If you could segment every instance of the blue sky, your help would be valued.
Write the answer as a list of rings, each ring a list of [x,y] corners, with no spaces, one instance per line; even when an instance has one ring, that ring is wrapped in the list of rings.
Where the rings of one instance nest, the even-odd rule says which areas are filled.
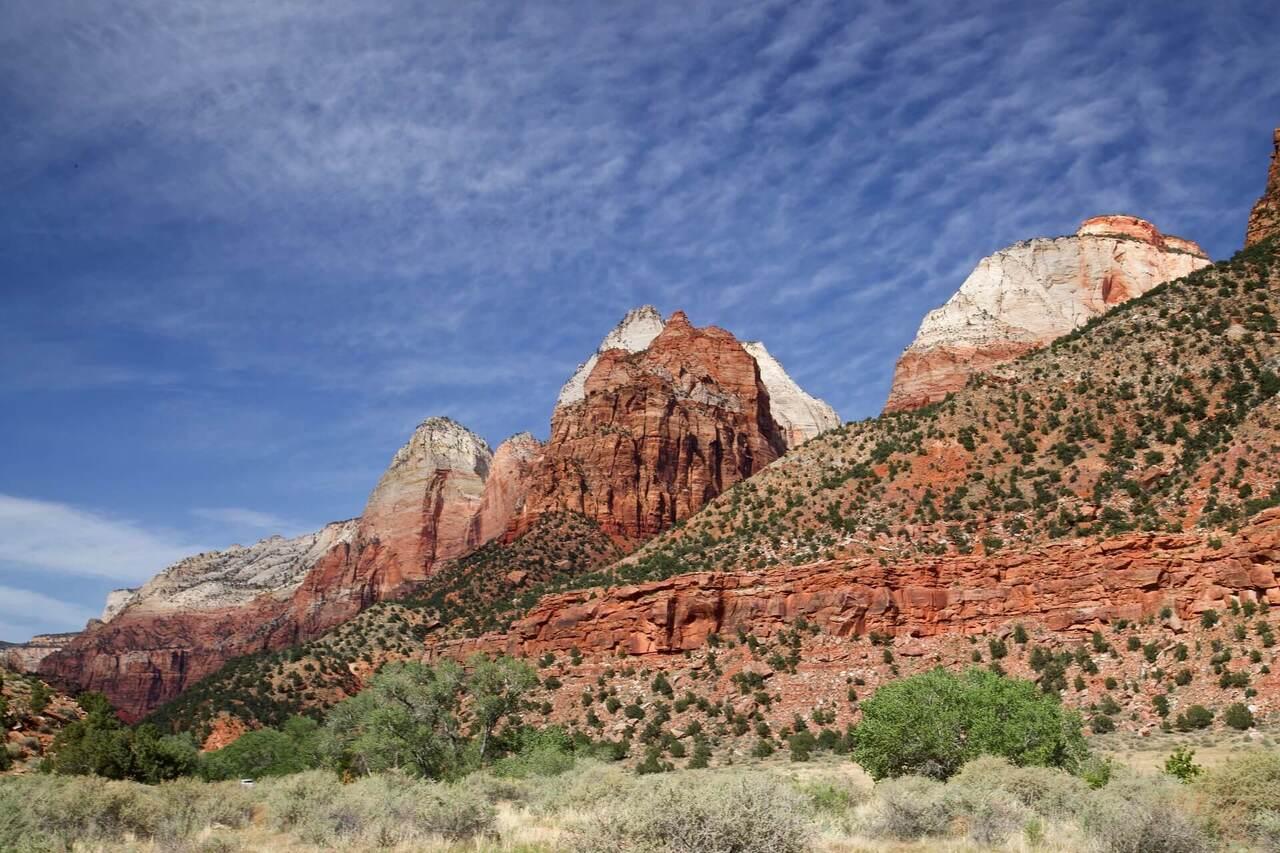
[[[943,302],[981,256],[1022,238],[1071,232],[1084,217],[1112,211],[1139,214],[1223,257],[1239,247],[1248,208],[1262,189],[1272,128],[1280,123],[1279,18],[1272,2],[1061,3],[619,2],[360,3],[353,0],[44,2],[0,4],[0,249],[4,324],[0,358],[0,639],[77,626],[98,611],[107,588],[137,583],[182,554],[355,516],[392,453],[424,416],[447,413],[495,443],[521,429],[543,436],[558,386],[630,306],[649,302],[766,342],[795,378],[850,419],[874,414],[883,403],[894,362],[926,310]]]

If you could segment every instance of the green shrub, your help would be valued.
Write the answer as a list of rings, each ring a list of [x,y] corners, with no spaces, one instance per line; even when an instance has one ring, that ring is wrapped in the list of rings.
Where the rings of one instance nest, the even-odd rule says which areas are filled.
[[[1195,751],[1184,746],[1176,748],[1166,760],[1163,767],[1164,773],[1175,778],[1184,783],[1189,783],[1203,773],[1204,768],[1194,762]]]
[[[1197,704],[1189,707],[1176,718],[1175,727],[1182,731],[1207,728],[1212,722],[1214,714],[1203,706]]]
[[[1239,730],[1247,730],[1255,725],[1254,714],[1242,703],[1237,702],[1229,706],[1224,713],[1223,720],[1229,727]]]
[[[946,786],[934,779],[920,776],[903,776],[879,782],[875,787],[873,803],[863,830],[872,837],[889,838],[905,841],[944,834],[949,829],[952,818],[952,803],[947,796]]]
[[[1017,765],[1075,767],[1086,752],[1079,715],[1063,709],[1056,697],[1042,693],[1033,682],[1000,676],[984,669],[971,669],[958,676],[940,668],[885,685],[862,704],[863,717],[855,732],[854,759],[875,778],[913,774],[946,779],[968,761],[984,754],[1004,756]]]

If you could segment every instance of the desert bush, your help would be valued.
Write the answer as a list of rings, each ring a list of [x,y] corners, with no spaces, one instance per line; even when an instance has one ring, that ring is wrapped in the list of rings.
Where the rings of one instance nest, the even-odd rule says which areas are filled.
[[[995,790],[974,802],[964,816],[964,821],[967,826],[969,838],[978,844],[988,847],[1003,845],[1010,836],[1020,831],[1032,816],[1024,806],[1011,794],[1005,791]]]
[[[863,827],[864,832],[873,837],[910,840],[946,833],[952,821],[951,804],[947,796],[946,786],[934,779],[918,776],[905,776],[880,782],[875,786],[874,799]]]
[[[1280,752],[1268,750],[1250,752],[1238,758],[1234,758],[1204,773],[1194,786],[1204,799],[1206,811],[1226,829],[1247,827],[1255,815],[1265,811],[1280,814]]]
[[[963,802],[963,791],[975,792],[978,796],[991,791],[1000,791],[1010,794],[1023,806],[1045,817],[1064,818],[1078,813],[1088,792],[1088,786],[1079,778],[1061,770],[1050,768],[1013,766],[1005,759],[993,756],[985,756],[968,763],[948,784],[953,793],[953,802]]]
[[[798,789],[809,801],[814,811],[820,813],[838,815],[848,812],[851,808],[864,802],[869,798],[870,792],[863,788],[854,784],[847,778],[839,776],[831,776],[812,780],[799,785]]]
[[[570,809],[579,809],[587,811],[615,802],[620,802],[634,797],[641,786],[639,779],[618,766],[594,761],[583,761],[578,763],[573,772],[541,780],[531,796],[530,808],[537,813],[548,814]]]
[[[1204,830],[1193,821],[1184,803],[1178,797],[1180,787],[1176,783],[1140,777],[1117,779],[1104,788],[1093,792],[1085,803],[1080,816],[1081,825],[1099,853],[1199,853],[1213,848]]]
[[[1273,811],[1267,810],[1259,813],[1252,818],[1249,828],[1252,841],[1258,848],[1266,853],[1280,853],[1280,813]]]
[[[495,819],[494,809],[479,791],[467,787],[417,780],[398,773],[375,774],[344,786],[331,774],[315,770],[273,781],[266,787],[269,818],[274,827],[291,833],[307,844],[343,847],[364,844],[382,847],[417,843],[437,838],[460,840],[491,832]]]
[[[22,850],[69,849],[78,845],[86,847],[115,846],[128,836],[170,845],[190,838],[215,823],[236,828],[247,824],[253,804],[248,793],[236,786],[202,784],[189,780],[150,786],[130,782],[43,775],[2,780],[0,784],[0,850]]]
[[[639,798],[607,807],[580,829],[573,849],[589,853],[765,853],[799,853],[809,850],[814,829],[803,798],[783,781],[766,778],[738,778],[699,774],[695,780],[685,776],[679,783],[664,781],[646,789]]]

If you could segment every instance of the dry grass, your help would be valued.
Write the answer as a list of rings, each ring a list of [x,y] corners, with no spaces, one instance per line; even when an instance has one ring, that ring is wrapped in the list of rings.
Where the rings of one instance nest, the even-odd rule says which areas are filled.
[[[1248,839],[1255,847],[1231,846],[1213,840],[1211,811],[1227,808],[1270,808],[1270,784],[1238,784],[1232,780],[1264,778],[1251,766],[1280,767],[1280,757],[1263,747],[1241,753],[1236,742],[1220,744],[1204,763],[1221,768],[1201,784],[1182,786],[1155,775],[1140,775],[1188,738],[1171,735],[1155,740],[1143,751],[1118,742],[1111,755],[1140,754],[1135,767],[1118,766],[1112,782],[1098,791],[1059,771],[1010,767],[997,759],[980,759],[946,784],[909,779],[876,786],[857,766],[832,758],[799,765],[773,760],[710,770],[638,776],[615,765],[583,762],[561,776],[512,780],[477,773],[455,787],[387,778],[343,786],[312,772],[243,790],[236,785],[186,782],[171,788],[48,777],[5,780],[0,784],[0,849],[22,853],[56,850],[162,853],[311,852],[329,850],[434,853],[544,853],[595,849],[641,853],[801,850],[819,853],[975,853],[989,850],[1064,853],[1270,849],[1264,837]],[[79,838],[70,847],[59,847],[54,836],[5,837],[6,820],[28,817],[38,811],[49,828],[66,812],[64,839]],[[451,840],[431,832],[445,808],[455,829],[466,818],[464,835]],[[87,821],[99,803],[128,819],[115,823]],[[379,827],[417,821],[409,835],[378,835]],[[739,844],[718,846],[706,841],[738,833]],[[1233,801],[1209,808],[1209,799],[1227,790]],[[414,812],[409,807],[422,799],[437,803]]]

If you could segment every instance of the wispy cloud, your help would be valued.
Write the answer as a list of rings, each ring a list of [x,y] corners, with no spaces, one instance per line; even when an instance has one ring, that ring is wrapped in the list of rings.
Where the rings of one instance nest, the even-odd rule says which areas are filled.
[[[176,537],[149,531],[130,521],[113,518],[65,504],[0,494],[0,561],[72,576],[105,578],[124,583],[139,583],[178,559],[206,549]]]
[[[36,592],[6,585],[0,585],[0,639],[11,641],[21,641],[45,630],[51,625],[64,630],[74,630],[83,626],[86,621],[99,615],[101,611],[94,611],[79,603],[66,601]]]
[[[192,515],[203,520],[217,522],[234,529],[275,533],[288,536],[297,535],[307,530],[308,526],[273,513],[238,507],[223,507],[219,508],[196,508],[191,510]]]

